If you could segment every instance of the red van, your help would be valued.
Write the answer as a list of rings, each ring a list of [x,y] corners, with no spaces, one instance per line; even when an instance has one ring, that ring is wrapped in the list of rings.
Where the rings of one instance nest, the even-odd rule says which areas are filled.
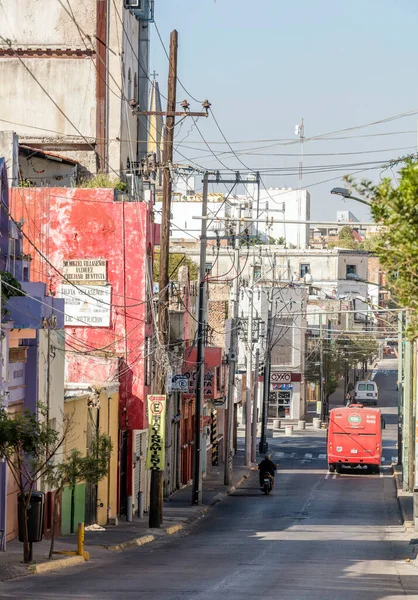
[[[329,472],[341,473],[343,467],[368,466],[372,472],[379,473],[382,453],[382,430],[386,426],[379,409],[367,407],[360,404],[352,404],[346,407],[334,408],[330,412],[327,440],[327,451]]]

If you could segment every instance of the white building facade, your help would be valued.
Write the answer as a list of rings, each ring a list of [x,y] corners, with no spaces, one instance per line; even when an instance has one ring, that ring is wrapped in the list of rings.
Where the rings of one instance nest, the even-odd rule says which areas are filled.
[[[21,143],[46,151],[58,152],[80,163],[82,172],[93,175],[99,171],[108,172],[113,176],[126,173],[146,152],[146,129],[144,121],[133,115],[128,101],[134,99],[143,107],[148,106],[148,16],[142,22],[119,0],[115,3],[104,0],[68,0],[65,4],[54,0],[31,1],[27,0],[3,0],[0,9],[0,72],[2,84],[0,92],[0,128],[13,130],[18,134]],[[32,177],[42,179],[41,175],[34,172]]]

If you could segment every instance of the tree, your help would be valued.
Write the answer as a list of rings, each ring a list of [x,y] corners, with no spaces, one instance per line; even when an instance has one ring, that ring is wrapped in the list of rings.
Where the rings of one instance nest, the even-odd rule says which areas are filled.
[[[349,225],[344,225],[341,229],[338,235],[338,241],[328,243],[328,247],[331,248],[337,247],[339,248],[352,249],[354,250],[359,249],[359,243],[354,237],[352,229]]]
[[[11,473],[18,487],[23,500],[23,514],[27,515],[32,492],[37,482],[48,476],[55,468],[54,459],[61,448],[68,433],[70,425],[70,419],[64,418],[61,432],[57,431],[50,426],[47,420],[47,412],[45,406],[39,405],[36,413],[26,410],[20,413],[9,413],[4,409],[0,409],[0,458],[4,458]],[[30,562],[30,547],[28,536],[27,520],[23,519],[23,554],[25,563]]]
[[[359,363],[364,364],[373,357],[377,355],[378,349],[378,345],[375,339],[369,336],[365,335],[360,337],[350,336],[342,336],[329,340],[322,339],[323,349],[322,348],[323,363],[323,390],[325,398],[328,400],[330,395],[336,391],[339,381],[345,372],[346,366],[349,368],[356,368]],[[315,349],[311,354],[306,364],[305,379],[310,382],[320,383],[320,369],[319,365],[321,356],[320,345],[321,341],[319,341]]]
[[[191,260],[186,254],[176,253],[169,253],[169,275],[171,279],[176,279],[178,272],[179,267],[184,265],[188,267],[189,269],[190,280],[197,280],[199,272],[199,265]],[[153,275],[155,283],[159,281],[160,263],[160,254],[158,250],[154,254],[154,273]]]
[[[351,189],[371,203],[371,211],[375,221],[381,228],[376,238],[375,254],[379,257],[380,262],[388,275],[388,285],[393,297],[400,306],[411,309],[409,313],[410,323],[407,333],[412,339],[418,337],[418,179],[418,161],[406,160],[405,165],[400,169],[396,187],[389,176],[376,185],[366,180],[357,183],[349,176],[344,177]]]
[[[91,444],[86,456],[83,456],[79,449],[74,449],[53,469],[48,474],[47,481],[50,486],[55,489],[53,512],[53,522],[49,558],[51,559],[53,554],[58,513],[58,505],[59,495],[65,487],[70,486],[74,489],[77,483],[82,482],[93,484],[99,483],[107,474],[113,445],[110,438],[105,434],[98,434]]]

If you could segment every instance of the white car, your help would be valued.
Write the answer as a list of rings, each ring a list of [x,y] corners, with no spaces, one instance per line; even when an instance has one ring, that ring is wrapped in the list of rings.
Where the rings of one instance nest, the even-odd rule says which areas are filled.
[[[354,395],[354,401],[363,404],[376,406],[378,399],[378,389],[377,384],[373,381],[359,381],[355,384]]]

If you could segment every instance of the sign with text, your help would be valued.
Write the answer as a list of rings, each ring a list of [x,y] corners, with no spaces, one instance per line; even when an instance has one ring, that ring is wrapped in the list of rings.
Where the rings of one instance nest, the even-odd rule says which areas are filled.
[[[270,381],[276,383],[287,383],[285,384],[291,383],[292,377],[292,376],[291,372],[271,372],[270,377]]]
[[[166,399],[166,395],[148,395],[149,434],[148,449],[146,463],[146,468],[153,471],[164,471],[165,467],[165,425]]]
[[[204,398],[214,398],[214,380],[215,376],[213,368],[207,367],[205,364],[204,381]],[[188,394],[196,394],[196,383],[197,375],[196,368],[192,367],[184,373],[188,380]]]
[[[189,381],[187,375],[172,375],[169,384],[169,392],[189,392]]]
[[[106,271],[107,261],[104,259],[97,259],[69,259],[63,261],[63,274],[68,281],[75,284],[102,285],[105,285],[107,281]]]
[[[61,284],[59,287],[58,297],[65,299],[65,317],[64,322],[65,326],[105,327],[109,327],[110,323],[111,305],[111,286],[87,286],[81,285],[76,287],[69,284]]]

